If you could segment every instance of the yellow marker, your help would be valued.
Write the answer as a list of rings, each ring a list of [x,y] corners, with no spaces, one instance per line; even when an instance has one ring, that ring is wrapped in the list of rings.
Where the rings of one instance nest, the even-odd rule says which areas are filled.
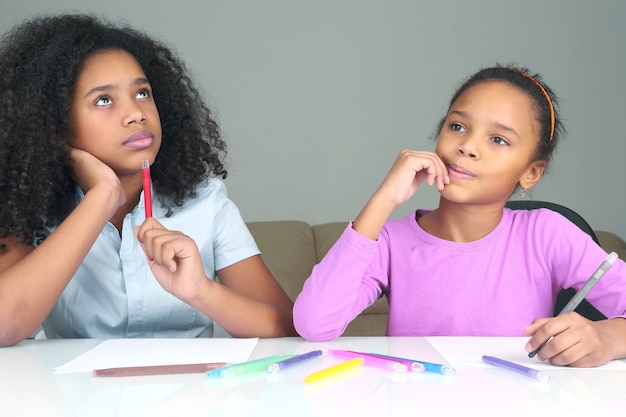
[[[310,376],[305,377],[305,382],[308,383],[317,382],[326,378],[334,376],[341,373],[363,365],[364,361],[364,357],[358,357],[351,359],[334,366],[327,368],[309,375]]]

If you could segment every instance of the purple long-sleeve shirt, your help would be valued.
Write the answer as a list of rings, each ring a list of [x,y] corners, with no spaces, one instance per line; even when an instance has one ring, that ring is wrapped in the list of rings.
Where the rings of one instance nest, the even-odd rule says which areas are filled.
[[[557,293],[564,288],[581,288],[606,257],[607,253],[579,228],[561,215],[548,209],[522,210],[505,210],[499,225],[485,237],[471,243],[458,243],[437,238],[427,233],[417,224],[416,217],[427,212],[419,210],[402,219],[387,221],[377,241],[370,240],[354,231],[350,224],[326,256],[312,271],[294,305],[294,324],[300,335],[311,341],[330,340],[340,336],[351,321],[380,296],[387,296],[389,303],[387,336],[424,336],[441,335],[480,336],[524,336],[524,330],[535,318],[552,316]],[[585,298],[609,318],[626,316],[626,264],[619,258]]]

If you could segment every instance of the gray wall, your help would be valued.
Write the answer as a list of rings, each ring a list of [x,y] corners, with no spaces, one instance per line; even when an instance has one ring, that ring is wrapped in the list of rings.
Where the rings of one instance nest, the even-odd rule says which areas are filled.
[[[0,33],[34,13],[75,10],[97,12],[115,19],[122,18],[175,46],[201,84],[210,105],[214,107],[229,149],[227,189],[247,220],[302,219],[312,224],[353,219],[384,176],[401,148],[433,149],[432,134],[456,86],[477,68],[495,63],[521,63],[541,73],[558,95],[568,134],[556,156],[550,172],[532,192],[532,198],[562,203],[580,212],[595,229],[610,230],[626,239],[624,168],[626,152],[624,129],[626,0],[540,0],[512,1],[484,0],[382,1],[277,0],[255,1],[197,1],[59,0],[0,1]],[[437,205],[437,193],[427,188],[395,212],[395,218],[417,207],[431,208]]]

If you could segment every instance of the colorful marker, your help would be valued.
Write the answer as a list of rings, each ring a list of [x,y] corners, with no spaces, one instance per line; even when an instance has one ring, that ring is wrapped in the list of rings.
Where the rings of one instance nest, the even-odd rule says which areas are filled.
[[[152,217],[152,206],[151,183],[150,166],[148,160],[142,160],[142,177],[144,196],[145,217],[147,218]]]
[[[92,371],[93,376],[102,377],[144,376],[149,375],[181,374],[184,373],[200,373],[209,371],[218,368],[226,366],[227,364],[223,362],[217,363],[207,363],[185,364],[161,365],[142,366],[132,367],[126,367],[99,369]]]
[[[322,370],[309,375],[305,379],[305,383],[311,383],[318,382],[325,379],[336,376],[342,373],[353,369],[363,365],[364,361],[365,361],[363,357],[358,357],[345,361],[339,364]]]
[[[267,367],[267,372],[271,373],[275,373],[279,372],[284,369],[301,363],[305,361],[323,355],[321,350],[310,351],[310,352],[298,355],[291,358],[272,363]]]
[[[422,361],[411,359],[379,354],[375,353],[367,353],[370,355],[384,357],[401,361],[406,361],[410,363],[409,367],[412,371],[421,372],[423,366],[423,371],[427,372],[436,373],[450,376],[455,374],[455,369],[449,365]]]
[[[504,369],[512,371],[517,373],[537,380],[542,382],[546,382],[551,379],[550,375],[545,372],[540,371],[498,358],[490,356],[482,356],[482,360],[487,363],[494,366]]]
[[[278,361],[290,358],[296,355],[275,355],[266,357],[255,360],[244,362],[223,367],[206,372],[208,377],[233,377],[266,370],[269,365]]]
[[[328,353],[338,358],[349,359],[357,357],[363,357],[365,366],[370,366],[393,371],[396,372],[407,372],[408,366],[396,360],[352,351],[329,349]]]

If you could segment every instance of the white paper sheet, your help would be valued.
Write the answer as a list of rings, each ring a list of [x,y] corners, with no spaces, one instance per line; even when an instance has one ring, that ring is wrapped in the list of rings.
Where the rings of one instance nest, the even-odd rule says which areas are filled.
[[[548,362],[544,362],[536,358],[529,358],[525,348],[528,337],[436,337],[426,337],[427,341],[455,368],[470,367],[491,367],[481,360],[483,355],[493,356],[536,369],[547,369],[556,367]],[[613,369],[622,370],[626,369],[626,363],[622,361],[612,361],[607,364],[594,369]],[[569,368],[573,369],[585,369],[583,368]]]
[[[77,372],[91,372],[96,369],[102,369],[120,367],[162,365],[221,362],[234,363],[247,361],[258,342],[258,338],[199,338],[189,339],[147,338],[139,339],[131,338],[129,339],[113,339],[105,341],[83,354],[57,368],[54,373]]]

